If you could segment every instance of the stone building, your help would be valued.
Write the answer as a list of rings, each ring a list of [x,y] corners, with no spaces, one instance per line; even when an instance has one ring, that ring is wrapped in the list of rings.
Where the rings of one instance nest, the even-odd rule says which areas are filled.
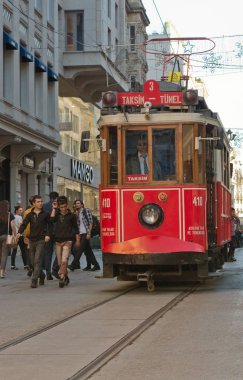
[[[95,125],[98,114],[98,108],[102,92],[108,90],[127,91],[135,84],[139,86],[143,84],[146,72],[145,58],[141,49],[133,48],[146,39],[145,29],[149,22],[141,0],[136,0],[78,0],[20,0],[14,1],[0,0],[0,178],[0,199],[10,199],[12,209],[15,204],[20,203],[25,207],[28,203],[29,196],[38,193],[46,200],[50,191],[57,188],[66,192],[71,201],[77,195],[88,197],[89,190],[96,198],[99,179],[99,157],[91,151],[85,155],[79,151],[81,139],[80,134],[92,125],[91,137],[96,137]],[[70,162],[76,159],[88,167],[93,166],[93,180],[92,184],[83,181],[83,177],[73,179]],[[66,111],[66,118],[72,116],[72,131],[64,131],[63,118]],[[93,123],[86,122],[90,118]]]

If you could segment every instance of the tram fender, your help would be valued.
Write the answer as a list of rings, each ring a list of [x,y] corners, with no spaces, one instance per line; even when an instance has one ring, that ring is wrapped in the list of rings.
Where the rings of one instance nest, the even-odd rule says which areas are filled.
[[[156,254],[158,253],[162,254],[184,252],[193,252],[204,253],[205,251],[204,247],[197,243],[181,240],[177,238],[157,235],[152,235],[150,236],[143,236],[131,239],[123,242],[115,243],[110,243],[103,247],[103,253],[126,254],[141,254],[152,253]]]

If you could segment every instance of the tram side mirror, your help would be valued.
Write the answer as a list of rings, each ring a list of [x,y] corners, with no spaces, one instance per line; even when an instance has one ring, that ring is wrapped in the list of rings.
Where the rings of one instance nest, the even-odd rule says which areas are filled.
[[[89,148],[90,135],[90,131],[82,131],[81,137],[80,150],[81,153],[88,152]]]
[[[217,130],[217,137],[218,139],[216,143],[215,149],[222,150],[224,147],[224,131],[222,127],[218,127]]]

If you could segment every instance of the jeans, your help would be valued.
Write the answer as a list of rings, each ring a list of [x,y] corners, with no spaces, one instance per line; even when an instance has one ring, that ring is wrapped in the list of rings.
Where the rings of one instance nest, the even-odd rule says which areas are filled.
[[[29,245],[31,246],[29,247],[30,253],[31,263],[33,270],[32,279],[36,280],[41,277],[43,276],[42,267],[43,260],[45,249],[45,244],[44,240],[39,240],[37,241],[30,241]]]
[[[54,243],[55,245],[54,239],[52,236],[49,241],[46,243],[45,244],[44,266],[44,270],[45,269],[47,274],[51,274],[52,259],[54,248]]]
[[[59,274],[62,275],[67,276],[67,271],[68,259],[70,254],[72,243],[72,241],[68,241],[64,242],[60,242],[62,243],[56,242],[55,244],[56,254],[58,262],[59,268]]]
[[[22,236],[19,238],[18,245],[20,247],[22,259],[24,266],[26,266],[28,265],[26,249],[26,245],[25,244]],[[15,266],[15,261],[17,250],[17,248],[13,248],[12,250],[11,257],[11,266]]]
[[[99,265],[96,259],[90,244],[90,239],[88,239],[86,238],[87,234],[81,234],[80,237],[80,250],[74,249],[74,258],[71,264],[71,266],[75,268],[76,267],[80,264],[79,263],[83,251],[86,257],[87,265],[88,268],[91,268],[91,264],[95,266],[99,266]]]

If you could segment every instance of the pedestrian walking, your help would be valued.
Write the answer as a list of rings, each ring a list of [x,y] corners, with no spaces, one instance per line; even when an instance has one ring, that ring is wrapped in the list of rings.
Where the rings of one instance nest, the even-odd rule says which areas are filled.
[[[239,230],[240,225],[240,221],[238,217],[236,216],[234,207],[232,209],[231,226],[232,230],[231,235],[231,240],[229,246],[228,262],[229,261],[236,261],[235,256],[234,258],[235,249],[237,246],[237,234]]]
[[[43,266],[46,271],[46,276],[47,280],[53,280],[52,273],[52,260],[54,249],[54,235],[52,234],[49,241],[45,243],[45,252]],[[49,195],[49,201],[43,204],[43,210],[47,213],[51,214],[53,205],[57,206],[57,199],[59,195],[56,191],[52,191]],[[55,225],[53,225],[53,233],[55,229]],[[56,262],[55,265],[56,267]]]
[[[31,264],[33,270],[31,282],[31,288],[38,288],[38,278],[39,280],[39,285],[44,285],[45,274],[42,269],[43,258],[45,250],[45,245],[50,239],[51,232],[50,214],[43,210],[43,201],[41,195],[33,195],[33,207],[30,212],[25,218],[19,229],[17,236],[18,240],[28,225],[30,225],[29,242],[29,248],[30,252]]]
[[[23,263],[24,267],[24,269],[29,269],[27,259],[27,252],[26,246],[24,242],[24,238],[25,237],[21,236],[18,241],[18,243],[17,247],[12,249],[11,256],[11,270],[16,270],[18,269],[15,264],[16,257],[18,246],[19,246]],[[18,205],[14,207],[14,221],[16,228],[16,233],[18,233],[18,230],[23,221],[22,215],[23,211],[23,210],[22,206]]]
[[[84,207],[84,202],[81,200],[76,200],[75,203],[76,210],[76,214],[78,221],[80,237],[80,248],[75,247],[74,254],[74,258],[71,264],[68,266],[70,270],[74,271],[80,267],[80,259],[83,252],[85,253],[87,263],[86,267],[82,270],[87,271],[96,271],[101,269],[98,262],[96,259],[90,244],[91,233],[92,227],[92,214],[90,209]],[[93,267],[90,266],[93,265]]]
[[[28,270],[27,274],[30,278],[31,277],[33,269],[31,265],[31,262],[29,248],[29,239],[30,229],[30,225],[28,224],[23,233],[23,239],[25,246],[26,255]],[[33,207],[33,196],[30,196],[29,201],[29,205],[24,212],[22,217],[23,219],[23,221],[26,217],[31,211]]]
[[[67,197],[62,196],[57,199],[57,205],[53,203],[53,208],[51,214],[51,222],[55,223],[54,237],[55,245],[55,250],[59,267],[59,287],[63,288],[64,286],[69,284],[69,280],[67,267],[73,241],[76,240],[76,246],[78,250],[80,247],[80,238],[78,225],[76,215],[68,209],[68,202]]]
[[[6,200],[1,200],[0,203],[0,278],[2,279],[6,277],[6,266],[9,250],[9,248],[6,243],[7,235],[7,234],[11,234],[16,235],[16,230],[14,220],[14,216],[9,210],[9,202]]]

